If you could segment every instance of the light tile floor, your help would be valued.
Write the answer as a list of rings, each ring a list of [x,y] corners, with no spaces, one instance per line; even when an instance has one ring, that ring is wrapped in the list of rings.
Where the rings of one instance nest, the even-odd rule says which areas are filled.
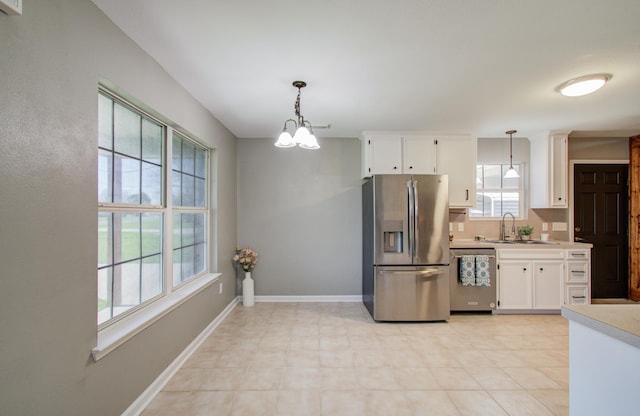
[[[170,415],[284,415],[288,416],[341,415],[512,415],[568,415],[568,322],[558,315],[453,315],[448,323],[375,323],[361,303],[258,303],[248,309],[239,304],[174,376],[144,411],[143,416]]]

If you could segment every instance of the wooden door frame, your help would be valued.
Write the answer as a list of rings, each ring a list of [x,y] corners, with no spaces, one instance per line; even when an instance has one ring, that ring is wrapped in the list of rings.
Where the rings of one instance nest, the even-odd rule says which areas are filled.
[[[629,299],[636,301],[640,301],[640,235],[638,234],[640,231],[640,181],[638,177],[640,174],[640,136],[634,136],[629,138],[629,158],[631,159],[629,167],[629,265]],[[637,150],[635,158],[632,152],[633,147]]]
[[[607,160],[577,159],[569,160],[569,206],[568,210],[569,226],[569,241],[574,242],[574,235],[575,221],[574,214],[575,208],[574,203],[575,181],[575,164],[581,164],[604,165],[608,164],[613,165],[628,165],[628,176],[631,177],[631,163],[629,159]],[[629,179],[628,190],[629,197],[628,218],[629,235],[631,232],[631,184]],[[631,261],[630,259],[628,270],[628,282],[629,292],[627,297],[631,299]],[[631,260],[631,234],[628,238],[629,250],[629,256]],[[589,292],[591,292],[591,282],[589,282]],[[640,250],[640,241],[638,246]],[[640,274],[638,276],[640,279]]]

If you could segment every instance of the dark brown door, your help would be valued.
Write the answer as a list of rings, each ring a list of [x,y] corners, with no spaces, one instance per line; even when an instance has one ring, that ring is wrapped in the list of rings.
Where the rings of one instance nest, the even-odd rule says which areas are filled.
[[[591,298],[628,298],[628,164],[576,164],[574,168],[574,241],[593,243],[591,279]]]

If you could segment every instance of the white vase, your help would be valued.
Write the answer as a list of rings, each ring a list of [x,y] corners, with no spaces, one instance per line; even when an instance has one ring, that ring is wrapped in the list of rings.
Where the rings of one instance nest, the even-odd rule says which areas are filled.
[[[243,306],[249,307],[254,305],[254,282],[251,276],[251,272],[245,272],[245,277],[242,283],[243,287],[242,295]]]

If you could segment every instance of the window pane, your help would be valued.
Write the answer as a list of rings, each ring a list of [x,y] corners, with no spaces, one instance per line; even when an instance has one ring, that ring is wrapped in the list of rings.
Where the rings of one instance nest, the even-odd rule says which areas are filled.
[[[112,188],[113,184],[112,169],[112,158],[113,154],[111,152],[100,149],[99,151],[98,164],[98,202],[112,202]]]
[[[190,246],[182,249],[182,275],[181,282],[183,282],[194,276],[194,246]]]
[[[520,185],[520,178],[503,178],[503,188],[506,189],[519,189]],[[519,175],[521,174],[520,171],[520,166],[518,165],[514,165],[514,168]],[[509,169],[509,165],[503,165],[503,175]]]
[[[140,304],[140,260],[135,260],[114,267],[113,276],[113,317],[131,308]]]
[[[181,214],[182,222],[182,247],[193,245],[195,241],[194,222],[194,214]]]
[[[182,147],[182,172],[187,174],[194,175],[195,173],[195,145],[190,142],[186,140],[183,140]]]
[[[195,206],[195,178],[186,174],[182,174],[182,197],[181,206],[190,207]]]
[[[206,189],[205,191],[206,182],[204,179],[196,178],[195,181],[195,201],[194,206],[204,208],[206,207]]]
[[[159,255],[156,256],[148,257],[142,260],[142,271],[141,294],[141,301],[143,302],[156,296],[162,293],[162,257]]]
[[[173,213],[173,248],[176,249],[182,247],[182,221],[181,223],[182,214],[178,213]]]
[[[178,171],[182,171],[182,139],[175,134],[173,134],[172,143],[172,150],[173,154],[172,159],[172,169]]]
[[[126,157],[121,156],[116,154],[114,160],[114,172],[113,176],[114,196],[114,202],[119,203],[131,203],[135,204],[140,203],[140,161]]]
[[[502,174],[501,165],[484,165],[484,188],[495,188],[499,189],[502,184]]]
[[[138,258],[140,257],[140,218],[141,214],[119,213],[113,213],[114,243],[114,262],[117,263]]]
[[[507,212],[512,214],[517,217],[520,216],[520,208],[519,193],[515,192],[502,192],[502,206],[503,214]]]
[[[173,285],[176,286],[182,282],[182,249],[175,249],[173,256]]]
[[[162,168],[153,164],[142,162],[142,167],[141,200],[141,204],[152,205],[161,205],[162,201]]]
[[[495,164],[491,165],[478,165],[476,170],[477,174],[477,182],[476,203],[474,208],[470,209],[469,215],[473,217],[490,217],[499,218],[508,212],[517,217],[522,217],[522,191],[520,178],[504,179],[503,175],[509,167],[509,165],[501,164]],[[521,171],[521,165],[515,164],[514,167],[520,174]]]
[[[206,267],[206,255],[205,251],[206,247],[205,243],[195,244],[194,251],[194,263],[193,267],[194,275],[204,272]]]
[[[111,226],[112,218],[112,213],[99,213],[98,218],[98,267],[101,267],[112,264],[112,249],[111,244],[112,224]]]
[[[481,191],[476,192],[476,204],[475,208],[471,210],[470,215],[475,216],[492,216],[492,201],[491,197],[485,194]]]
[[[142,215],[142,256],[148,256],[154,254],[160,254],[162,251],[162,214],[146,213]]]
[[[162,127],[159,125],[147,119],[142,119],[142,159],[149,162],[159,165],[162,165]]]
[[[99,95],[99,101],[98,105],[99,109],[99,146],[105,149],[113,150],[112,140],[113,142],[113,107],[112,100],[100,94]]]
[[[194,223],[195,231],[195,235],[194,239],[196,243],[201,243],[205,242],[206,236],[206,227],[205,214],[194,214],[194,218],[195,224]]]
[[[112,267],[98,270],[98,325],[112,318],[112,300],[111,296],[112,278]]]
[[[207,150],[197,147],[196,148],[195,172],[195,176],[202,178],[206,178],[206,170]]]
[[[179,173],[174,171],[172,174],[172,204],[175,206],[182,206],[182,198],[181,200],[182,193],[181,188],[182,190],[182,175]]]
[[[115,102],[114,109],[114,148],[116,152],[125,154],[137,158],[141,158],[141,143],[140,128],[141,116]]]

